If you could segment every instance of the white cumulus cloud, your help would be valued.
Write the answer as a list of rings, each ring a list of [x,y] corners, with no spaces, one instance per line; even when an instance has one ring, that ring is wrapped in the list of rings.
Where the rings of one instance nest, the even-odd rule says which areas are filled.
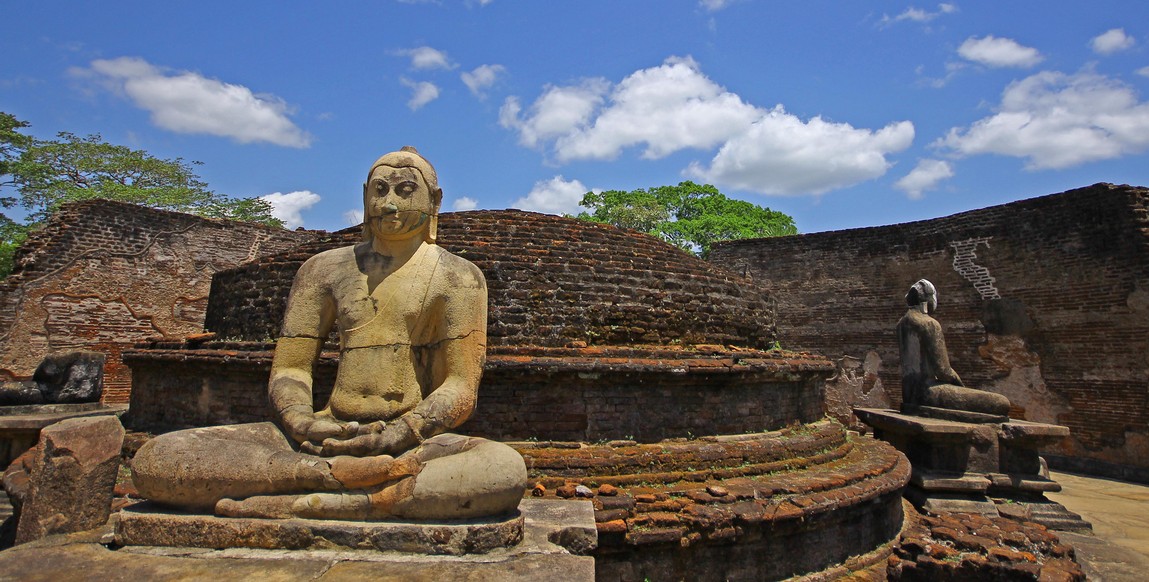
[[[493,85],[497,81],[499,76],[505,74],[506,70],[502,65],[494,64],[485,64],[476,68],[469,72],[463,72],[460,76],[463,82],[473,94],[481,99],[486,97],[485,91]]]
[[[1090,45],[1093,51],[1100,55],[1107,55],[1126,50],[1132,47],[1135,43],[1134,38],[1127,35],[1122,28],[1111,29],[1092,39]]]
[[[1024,46],[1011,39],[995,37],[990,34],[982,38],[969,37],[958,49],[959,55],[967,60],[991,67],[1007,67],[1028,68],[1034,66],[1043,60],[1042,55],[1036,49]]]
[[[885,156],[905,149],[911,145],[915,133],[912,123],[905,121],[892,123],[877,131],[856,128],[846,123],[833,123],[816,116],[806,122],[786,112],[780,104],[762,116],[747,129],[724,144],[707,167],[695,162],[688,168],[687,173],[717,185],[766,194],[790,195],[801,194],[818,194],[882,176],[892,166]]]
[[[464,196],[455,200],[452,205],[453,211],[465,211],[477,209],[478,204],[476,200],[472,198]]]
[[[566,86],[550,86],[526,109],[515,96],[506,100],[500,113],[500,124],[517,132],[521,145],[542,149],[560,163],[576,160],[608,160],[616,157],[626,148],[640,146],[643,159],[658,159],[685,149],[716,152],[709,164],[693,163],[684,172],[719,185],[768,194],[817,194],[881,176],[892,166],[885,156],[908,148],[914,137],[914,127],[909,121],[894,122],[876,131],[828,121],[819,116],[804,122],[779,105],[770,110],[756,107],[709,79],[692,58],[670,57],[660,65],[636,71],[615,85],[601,77]]]
[[[317,194],[309,191],[294,191],[286,194],[278,192],[259,197],[272,205],[272,215],[276,218],[283,220],[288,228],[295,228],[303,225],[302,211],[306,210],[320,201],[321,197]]]
[[[281,98],[271,95],[254,93],[243,85],[227,83],[187,71],[169,71],[135,57],[121,57],[116,59],[92,61],[89,68],[71,70],[74,75],[100,81],[116,93],[127,97],[138,107],[149,112],[152,123],[161,128],[179,133],[204,134],[228,137],[240,143],[265,142],[283,146],[305,148],[309,146],[311,137],[293,123],[289,117],[292,109]]]
[[[411,49],[406,49],[394,51],[393,54],[410,58],[412,68],[416,70],[445,69],[451,69],[455,67],[448,57],[447,53],[433,48],[429,46],[422,46]]]
[[[704,149],[713,147],[745,129],[762,112],[707,78],[692,58],[671,57],[659,66],[636,71],[613,87],[604,79],[593,79],[570,87],[549,87],[523,117],[517,99],[512,98],[504,105],[503,125],[520,131],[520,143],[533,146],[541,140],[553,139],[554,153],[560,162],[582,159],[613,159],[626,147],[644,145],[643,158],[656,159],[686,148]]]
[[[1070,167],[1092,161],[1115,158],[1149,149],[1149,103],[1139,101],[1136,92],[1124,82],[1091,72],[1068,75],[1063,73],[1046,71],[1012,83],[1004,91],[996,113],[977,121],[967,128],[953,128],[935,144],[948,148],[958,155],[997,154],[1026,159],[1026,168],[1031,170]]]
[[[566,180],[559,174],[551,179],[536,182],[531,191],[524,197],[518,198],[511,207],[551,214],[575,214],[581,210],[579,203],[589,189],[578,180]]]
[[[405,86],[412,90],[412,97],[408,100],[407,105],[412,111],[416,111],[439,97],[439,89],[435,84],[425,81],[415,81],[405,78],[401,78],[400,82]]]
[[[923,159],[906,175],[894,183],[895,187],[906,192],[910,199],[920,199],[924,191],[932,190],[942,181],[954,176],[952,165],[947,161],[932,159]]]
[[[1136,74],[1141,75],[1139,76],[1149,77],[1149,66],[1148,66],[1140,68],[1136,72]]]
[[[505,128],[518,131],[520,144],[529,147],[536,147],[543,141],[554,139],[569,134],[586,125],[603,101],[605,93],[609,90],[609,83],[604,79],[588,79],[577,85],[564,87],[547,86],[542,94],[531,106],[524,117],[520,101],[515,97],[507,97],[500,111],[500,124]]]

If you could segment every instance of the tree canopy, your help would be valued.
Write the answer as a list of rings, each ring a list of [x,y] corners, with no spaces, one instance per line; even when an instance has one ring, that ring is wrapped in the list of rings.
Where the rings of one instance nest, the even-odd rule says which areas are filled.
[[[661,238],[686,250],[706,255],[715,241],[797,234],[797,228],[789,215],[741,200],[728,198],[712,185],[699,185],[686,180],[676,186],[665,186],[627,191],[617,190],[586,193],[579,204],[590,211],[580,213],[577,218],[641,231]]]
[[[26,210],[26,222],[22,225],[0,212],[0,279],[11,271],[13,252],[25,238],[27,231],[43,222],[62,204],[98,198],[132,203],[215,218],[225,218],[282,227],[284,223],[272,215],[270,202],[257,198],[233,198],[212,191],[193,169],[200,162],[187,162],[181,158],[160,159],[144,151],[105,142],[99,133],[82,137],[69,132],[60,132],[53,140],[40,140],[20,132],[30,124],[0,111],[0,195],[0,207],[9,208],[19,205]]]

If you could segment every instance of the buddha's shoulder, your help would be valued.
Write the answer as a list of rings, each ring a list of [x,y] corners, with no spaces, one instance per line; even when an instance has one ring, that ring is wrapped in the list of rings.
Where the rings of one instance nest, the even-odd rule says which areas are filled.
[[[481,270],[472,262],[437,245],[432,245],[429,250],[437,255],[438,266],[436,270],[438,276],[450,278],[455,285],[468,284],[480,287],[485,287],[485,278]]]
[[[330,273],[333,269],[337,269],[344,265],[350,268],[356,268],[355,253],[355,246],[346,246],[321,252],[311,257],[304,262],[300,271],[317,271],[323,273]]]

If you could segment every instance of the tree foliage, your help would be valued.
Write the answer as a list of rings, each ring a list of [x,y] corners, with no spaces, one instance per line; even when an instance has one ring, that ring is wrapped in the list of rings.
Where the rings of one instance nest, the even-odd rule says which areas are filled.
[[[665,186],[627,191],[615,190],[585,193],[580,205],[590,211],[580,213],[576,218],[633,229],[659,237],[686,250],[706,255],[713,243],[718,241],[797,234],[797,229],[791,216],[741,200],[728,198],[712,185],[700,185],[685,180],[676,186]]]
[[[258,198],[233,198],[213,192],[193,169],[200,162],[187,162],[181,158],[160,159],[144,151],[105,142],[98,133],[82,137],[69,132],[60,132],[54,140],[39,140],[20,132],[30,124],[0,111],[0,188],[4,189],[0,198],[0,207],[9,208],[19,205],[26,210],[26,223],[21,224],[0,213],[0,279],[11,271],[13,253],[30,229],[43,222],[62,204],[91,199],[105,199],[216,218],[225,218],[282,227],[284,222],[272,216],[270,203]]]

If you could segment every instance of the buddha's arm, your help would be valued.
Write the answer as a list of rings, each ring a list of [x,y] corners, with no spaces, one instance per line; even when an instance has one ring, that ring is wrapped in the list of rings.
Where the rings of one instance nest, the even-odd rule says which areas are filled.
[[[334,303],[313,261],[309,261],[302,266],[297,274],[289,297],[281,335],[277,342],[269,383],[269,397],[273,410],[291,437],[301,443],[309,440],[320,442],[324,438],[343,433],[344,427],[329,421],[319,421],[315,418],[312,391],[313,380],[312,375],[313,367],[319,356],[324,341],[332,327],[335,315]]]
[[[941,325],[935,320],[929,319],[923,341],[927,356],[935,365],[937,379],[942,382],[959,386],[963,386],[961,379],[951,367]]]

